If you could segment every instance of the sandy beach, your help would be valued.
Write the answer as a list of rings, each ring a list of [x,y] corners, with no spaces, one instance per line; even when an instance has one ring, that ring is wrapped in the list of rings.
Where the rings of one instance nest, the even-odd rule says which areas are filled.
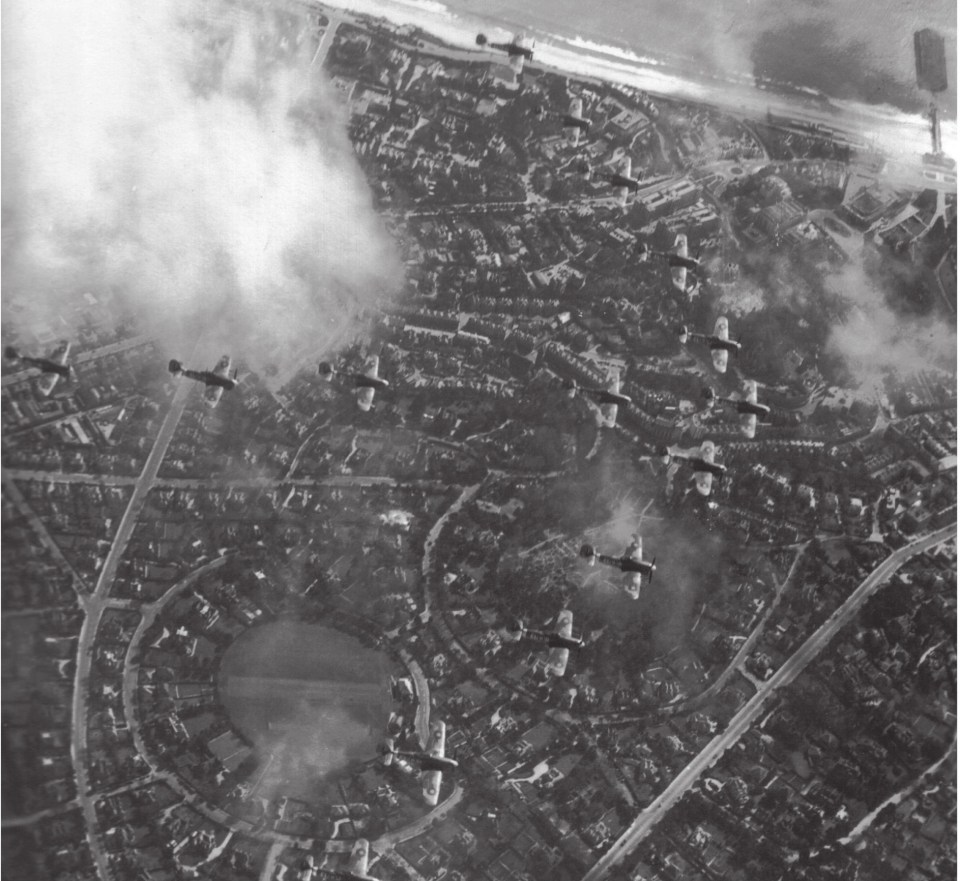
[[[811,90],[807,99],[798,88],[794,94],[758,88],[747,74],[722,79],[702,71],[679,72],[675,65],[627,50],[572,36],[527,31],[536,41],[534,65],[577,77],[598,79],[645,90],[653,94],[699,101],[753,118],[763,117],[768,111],[820,123],[845,135],[851,141],[899,158],[919,157],[930,149],[928,122],[922,115],[909,114],[890,106],[829,99],[829,103]],[[494,41],[510,40],[516,29],[511,23],[485,20],[471,15],[451,12],[445,5],[428,0],[329,0],[317,6],[384,19],[396,25],[417,27],[452,47],[468,51],[480,62],[502,54],[479,51],[475,41],[477,32],[484,32]],[[957,157],[957,121],[944,120],[942,136],[946,154]]]

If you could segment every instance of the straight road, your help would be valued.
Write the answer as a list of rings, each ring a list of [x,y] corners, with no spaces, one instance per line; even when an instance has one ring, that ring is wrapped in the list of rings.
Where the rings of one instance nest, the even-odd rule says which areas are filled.
[[[830,617],[769,679],[762,683],[757,692],[731,720],[725,731],[717,736],[690,762],[664,790],[633,822],[585,876],[583,881],[600,881],[636,847],[665,815],[692,787],[706,769],[713,765],[724,752],[739,740],[761,714],[767,699],[777,690],[791,683],[857,613],[862,605],[892,574],[912,557],[957,536],[955,523],[904,546],[883,561]]]

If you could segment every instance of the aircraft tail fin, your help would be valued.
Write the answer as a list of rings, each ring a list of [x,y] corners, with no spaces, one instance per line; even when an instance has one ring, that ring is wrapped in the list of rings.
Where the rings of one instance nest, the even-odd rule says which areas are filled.
[[[656,570],[656,557],[653,557],[651,561],[651,565],[648,578],[648,583],[652,583],[655,570]]]
[[[328,362],[323,361],[319,363],[318,370],[319,375],[331,381],[335,372],[333,366]]]
[[[579,553],[581,557],[588,560],[590,566],[596,565],[596,550],[591,544],[583,544],[580,549]]]
[[[183,372],[183,365],[177,360],[171,359],[168,365],[168,369],[170,373],[176,375]]]
[[[679,338],[681,344],[686,344],[689,338],[689,328],[685,325],[680,325],[677,330]]]
[[[574,380],[567,380],[563,382],[564,386],[567,391],[568,397],[573,398],[575,397],[578,389],[578,383]]]

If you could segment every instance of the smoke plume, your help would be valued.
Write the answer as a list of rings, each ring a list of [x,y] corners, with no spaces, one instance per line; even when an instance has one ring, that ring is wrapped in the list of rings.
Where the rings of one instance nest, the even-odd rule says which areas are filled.
[[[137,317],[141,331],[160,338],[172,353],[188,359],[197,339],[201,369],[226,350],[257,369],[270,364],[289,370],[296,360],[329,352],[357,332],[357,314],[398,287],[399,263],[371,205],[371,195],[357,167],[346,134],[346,118],[312,60],[318,44],[315,19],[269,9],[257,13],[221,2],[82,0],[67,7],[48,0],[13,0],[4,6],[3,53],[3,300],[21,323],[50,322],[57,313],[66,320],[85,291],[116,302]]]
[[[843,270],[824,279],[828,291],[839,296],[847,308],[845,320],[834,325],[827,340],[827,351],[841,356],[850,370],[861,383],[876,384],[887,372],[907,377],[932,368],[956,373],[957,344],[956,333],[936,312],[922,318],[889,305],[884,285],[868,273],[862,262],[855,261],[846,265]],[[889,272],[890,260],[884,263]]]

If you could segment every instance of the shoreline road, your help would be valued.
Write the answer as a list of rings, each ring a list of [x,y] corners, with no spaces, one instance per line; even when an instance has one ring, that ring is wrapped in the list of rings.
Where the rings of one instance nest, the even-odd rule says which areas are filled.
[[[865,601],[898,569],[913,556],[923,552],[956,536],[956,522],[929,535],[919,538],[899,549],[880,563],[841,605],[770,678],[760,685],[756,694],[746,702],[730,721],[725,731],[715,737],[637,817],[584,877],[582,881],[600,881],[644,840],[650,831],[693,786],[704,771],[715,763],[750,727],[762,713],[766,700],[778,689],[790,684],[856,614]]]

